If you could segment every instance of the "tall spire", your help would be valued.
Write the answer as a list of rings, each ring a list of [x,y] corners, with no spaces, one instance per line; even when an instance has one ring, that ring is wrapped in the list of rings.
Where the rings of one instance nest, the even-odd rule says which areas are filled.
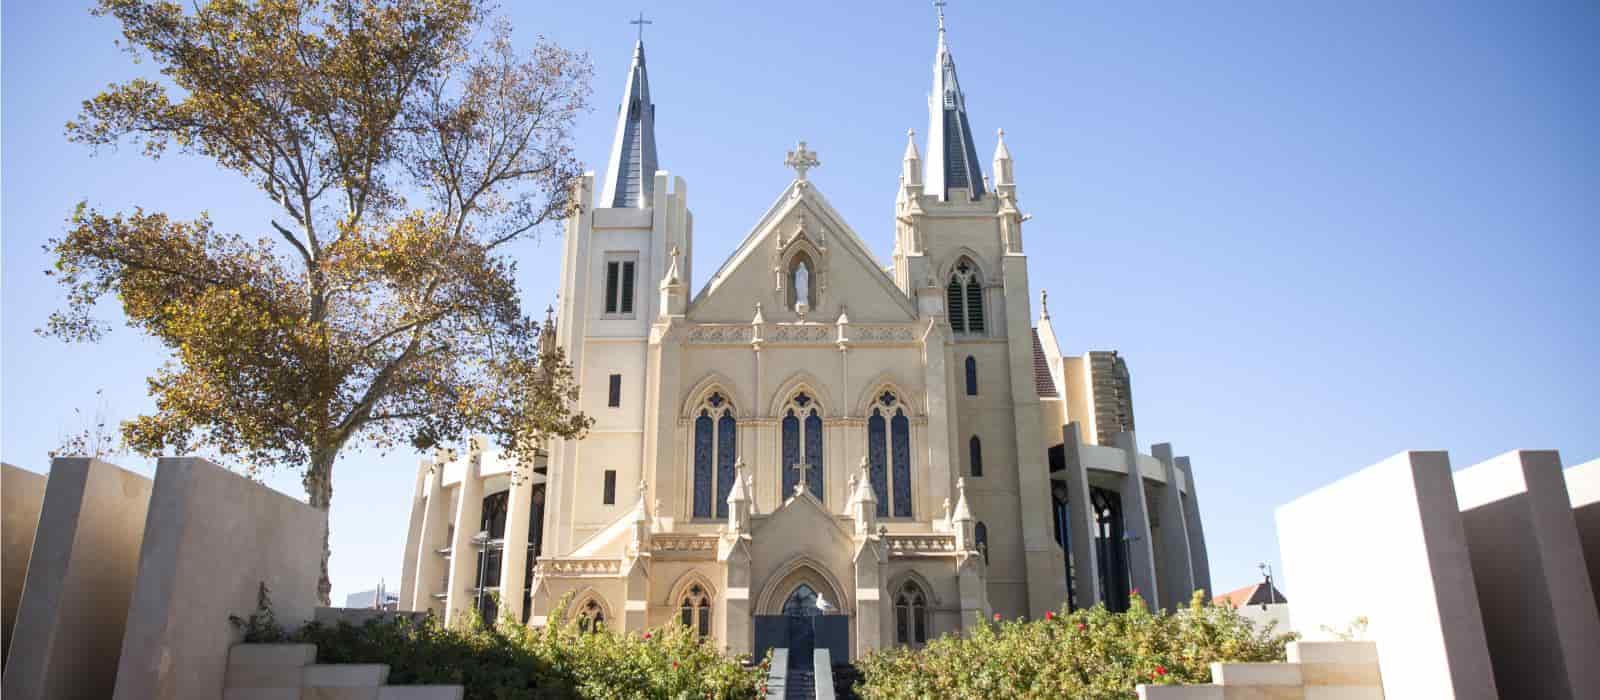
[[[636,44],[618,116],[617,126],[605,176],[600,206],[622,208],[649,208],[652,203],[654,173],[658,170],[654,129],[654,106],[650,98],[642,35]]]
[[[985,187],[964,103],[964,96],[959,86],[953,57],[947,44],[943,10],[945,2],[940,0],[934,3],[938,11],[939,27],[932,93],[929,100],[930,124],[925,161],[927,165],[926,191],[947,200],[951,188],[968,188],[974,200],[984,195]]]

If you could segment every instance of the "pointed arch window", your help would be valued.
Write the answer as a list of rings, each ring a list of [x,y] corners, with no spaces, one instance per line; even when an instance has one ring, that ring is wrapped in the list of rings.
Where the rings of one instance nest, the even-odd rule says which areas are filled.
[[[905,409],[894,392],[885,390],[875,400],[867,421],[868,439],[869,479],[877,500],[877,516],[912,517],[911,484],[911,456],[909,422]]]
[[[952,273],[947,286],[947,311],[952,330],[958,333],[968,333],[981,334],[985,332],[984,301],[981,276],[970,258],[962,257],[957,263]]]
[[[603,630],[606,623],[606,616],[602,607],[597,600],[591,597],[578,607],[577,621],[580,631],[587,633]]]
[[[817,606],[819,596],[811,586],[805,583],[801,583],[791,592],[790,596],[786,599],[782,609],[784,615],[792,617],[810,617],[822,615],[823,611]]]
[[[711,609],[710,596],[700,584],[696,583],[691,586],[680,602],[680,622],[694,632],[698,639],[704,640],[710,637],[711,621]]]
[[[970,475],[974,477],[983,477],[983,471],[981,442],[979,437],[975,435],[969,439],[969,449]]]
[[[896,642],[900,644],[911,645],[922,645],[927,641],[928,624],[927,598],[921,587],[912,581],[907,581],[895,595]]]
[[[694,421],[693,434],[693,518],[727,517],[727,499],[735,477],[734,465],[737,453],[737,421],[732,403],[719,391],[713,391],[702,403]]]
[[[977,362],[974,356],[968,356],[965,361],[965,387],[967,396],[978,396]]]
[[[792,494],[799,481],[799,471],[794,465],[804,464],[808,491],[821,503],[824,498],[824,440],[820,406],[808,392],[800,391],[795,394],[785,408],[781,422],[782,440],[782,482],[784,499]]]
[[[798,303],[804,301],[809,309],[816,310],[818,301],[816,271],[815,264],[806,252],[802,251],[796,253],[790,258],[787,271],[787,308],[798,311]]]
[[[989,551],[988,536],[986,524],[980,521],[976,523],[974,531],[974,539],[976,547],[983,556],[986,564],[989,562]]]

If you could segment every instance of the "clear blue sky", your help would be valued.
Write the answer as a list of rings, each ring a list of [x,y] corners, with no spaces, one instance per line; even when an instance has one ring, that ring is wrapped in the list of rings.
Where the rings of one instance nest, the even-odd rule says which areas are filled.
[[[1067,351],[1119,349],[1131,364],[1141,447],[1168,440],[1196,466],[1216,587],[1224,590],[1254,581],[1256,561],[1277,559],[1272,508],[1404,448],[1448,449],[1458,469],[1512,448],[1559,448],[1568,465],[1600,457],[1600,41],[1600,5],[1592,2],[1478,3],[983,3],[955,0],[948,9],[951,40],[986,171],[998,126],[1014,155],[1034,285],[1050,289],[1053,317]],[[906,128],[924,129],[935,37],[932,7],[913,2],[647,3],[647,38],[661,165],[686,178],[696,222],[696,289],[790,179],[782,154],[802,137],[825,163],[812,178],[885,262],[890,254],[896,179]],[[241,178],[201,160],[173,155],[153,163],[130,148],[97,156],[61,137],[79,102],[109,82],[154,72],[117,51],[118,28],[74,2],[5,2],[3,7],[3,460],[43,471],[45,455],[103,389],[113,419],[149,410],[143,379],[165,359],[160,347],[123,327],[98,346],[67,345],[32,334],[60,300],[40,247],[82,198],[107,210],[141,206],[186,218],[208,210],[222,227],[265,236],[270,208]],[[333,522],[335,598],[398,576],[416,456],[350,454],[336,466]],[[602,169],[633,38],[636,4],[505,2],[524,45],[537,33],[593,55],[596,107],[577,134],[580,157]],[[541,309],[556,293],[559,233],[518,249],[525,303]],[[302,496],[296,475],[278,473],[268,483]]]

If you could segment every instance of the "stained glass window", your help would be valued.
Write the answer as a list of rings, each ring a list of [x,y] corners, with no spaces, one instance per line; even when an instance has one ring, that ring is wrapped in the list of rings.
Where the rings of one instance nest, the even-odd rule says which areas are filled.
[[[693,515],[697,518],[710,518],[712,514],[712,460],[713,456],[712,421],[707,411],[702,410],[695,422],[694,447],[694,496]]]
[[[730,413],[724,413],[718,422],[717,441],[717,462],[718,494],[716,506],[717,517],[726,518],[728,508],[727,499],[736,476],[734,467],[736,455],[736,422]]]
[[[895,517],[912,517],[910,463],[911,457],[910,448],[909,421],[902,410],[897,409],[891,423],[893,458],[894,499],[893,512]]]
[[[879,517],[886,517],[889,512],[887,465],[886,421],[880,409],[874,408],[868,424],[869,479],[877,501],[875,514]]]

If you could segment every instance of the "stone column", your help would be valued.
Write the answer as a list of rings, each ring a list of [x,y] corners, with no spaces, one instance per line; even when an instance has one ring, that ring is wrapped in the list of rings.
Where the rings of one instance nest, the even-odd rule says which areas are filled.
[[[1188,456],[1174,458],[1175,467],[1182,473],[1184,479],[1183,508],[1191,562],[1191,573],[1193,584],[1196,588],[1206,590],[1208,594],[1213,593],[1209,571],[1209,563],[1199,506],[1196,482]]]
[[[518,623],[522,620],[524,591],[530,582],[526,581],[529,530],[531,517],[534,480],[531,464],[516,466],[508,496],[508,513],[500,579],[500,616]]]
[[[1126,431],[1115,434],[1115,446],[1123,451],[1127,472],[1122,484],[1121,495],[1125,548],[1130,560],[1128,566],[1132,585],[1151,608],[1159,606],[1160,590],[1157,580],[1149,515],[1150,508],[1146,498],[1135,433]]]
[[[1086,470],[1083,466],[1080,451],[1080,423],[1072,422],[1062,427],[1065,467],[1063,471],[1068,493],[1068,508],[1070,543],[1075,576],[1074,587],[1077,594],[1077,607],[1089,608],[1100,602],[1098,562],[1094,544],[1096,527]]]
[[[413,498],[406,540],[402,553],[403,560],[399,594],[399,606],[410,606],[414,596],[418,555],[418,543],[421,537],[426,507],[424,500],[427,478],[431,464],[431,460],[421,459],[419,463],[415,481]]]
[[[410,583],[411,598],[402,597],[401,604],[409,606],[410,610],[421,612],[432,610],[435,604],[433,594],[438,592],[442,577],[447,575],[446,562],[436,551],[449,543],[443,541],[448,519],[452,514],[442,488],[443,475],[446,463],[441,459],[436,459],[432,464],[426,477],[426,490],[422,501],[417,507],[423,511],[415,556],[415,575]]]
[[[1159,534],[1163,553],[1159,579],[1162,595],[1161,606],[1169,610],[1176,610],[1186,606],[1195,589],[1192,573],[1192,556],[1189,551],[1189,542],[1180,487],[1181,478],[1175,465],[1171,443],[1152,445],[1152,453],[1162,464],[1167,485],[1160,490],[1158,510],[1161,527]]]
[[[459,495],[454,516],[455,531],[451,546],[451,555],[445,612],[445,624],[459,624],[463,614],[474,607],[478,569],[478,546],[472,541],[480,530],[482,515],[483,483],[481,476],[481,452],[473,448],[468,455],[457,491]]]

